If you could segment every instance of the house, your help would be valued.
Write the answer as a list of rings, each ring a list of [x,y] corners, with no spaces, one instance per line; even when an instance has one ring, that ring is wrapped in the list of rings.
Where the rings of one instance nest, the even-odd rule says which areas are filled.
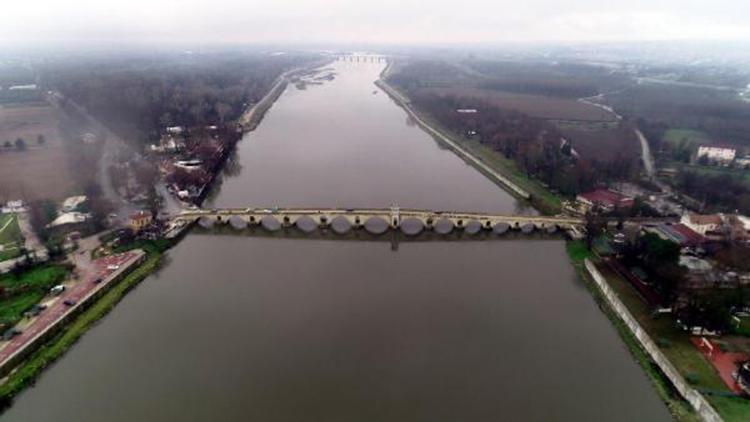
[[[130,215],[129,220],[130,227],[133,231],[137,232],[149,226],[153,222],[153,217],[151,213],[146,211],[139,211],[135,213]]]
[[[85,230],[88,224],[88,220],[92,217],[89,213],[74,212],[61,213],[57,218],[46,226],[50,231],[50,233],[57,234],[67,233],[73,231],[77,231],[79,232]]]
[[[749,156],[745,156],[741,157],[735,159],[735,162],[736,166],[745,169],[750,169],[750,154]]]
[[[695,232],[704,236],[708,233],[715,232],[723,225],[723,219],[719,214],[703,215],[699,214],[689,213],[682,216],[680,223],[686,226]]]
[[[706,157],[710,161],[728,164],[734,160],[737,152],[736,148],[730,146],[712,145],[700,145],[697,154],[697,158]]]
[[[85,195],[79,195],[77,196],[73,196],[68,198],[63,201],[61,208],[64,213],[68,213],[74,211],[88,199]]]
[[[25,211],[24,204],[22,200],[12,200],[7,202],[5,206],[1,208],[2,213],[17,213]]]
[[[598,189],[593,191],[579,194],[576,199],[580,204],[582,204],[586,211],[596,206],[600,207],[603,211],[607,212],[612,211],[617,208],[628,208],[632,207],[634,203],[634,199],[618,192],[607,189]]]
[[[684,224],[680,223],[674,224],[662,223],[652,227],[647,228],[644,230],[655,234],[664,240],[668,240],[676,243],[683,247],[697,247],[703,245],[706,241],[705,237]]]

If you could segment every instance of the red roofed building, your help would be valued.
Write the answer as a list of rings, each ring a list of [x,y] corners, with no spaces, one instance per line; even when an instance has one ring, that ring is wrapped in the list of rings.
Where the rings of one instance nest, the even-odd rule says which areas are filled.
[[[673,241],[683,247],[695,247],[703,245],[706,241],[705,237],[699,233],[696,232],[682,223],[672,224],[663,223],[651,228],[645,230],[656,234],[663,239]]]
[[[595,206],[599,207],[604,211],[611,211],[617,208],[628,208],[632,207],[634,202],[633,198],[627,196],[617,192],[607,189],[599,189],[585,193],[579,194],[576,199],[580,203],[584,206],[587,210]]]

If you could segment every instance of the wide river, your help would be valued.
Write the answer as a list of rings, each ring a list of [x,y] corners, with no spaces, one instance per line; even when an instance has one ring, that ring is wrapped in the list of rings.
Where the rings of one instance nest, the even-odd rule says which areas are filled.
[[[647,379],[569,265],[562,240],[554,238],[402,242],[396,250],[384,239],[337,240],[334,234],[313,239],[195,233],[169,252],[164,268],[146,280],[28,389],[1,418],[10,421],[330,421],[669,420],[670,416]],[[336,80],[300,89],[290,85],[254,133],[247,134],[210,202],[217,206],[264,206],[387,207],[391,205],[448,210],[525,212],[525,207],[408,121],[406,113],[373,85],[384,63],[336,62]]]

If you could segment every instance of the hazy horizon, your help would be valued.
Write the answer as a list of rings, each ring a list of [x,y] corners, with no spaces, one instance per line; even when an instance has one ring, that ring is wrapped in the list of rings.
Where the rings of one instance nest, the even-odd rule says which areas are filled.
[[[596,0],[575,0],[564,4],[551,0],[527,0],[522,2],[505,0],[469,0],[458,3],[444,1],[384,0],[377,2],[358,2],[338,0],[289,0],[265,1],[217,0],[111,1],[72,0],[65,2],[50,0],[29,0],[5,5],[0,20],[0,43],[7,45],[40,44],[105,43],[300,44],[378,44],[399,45],[451,44],[582,43],[692,40],[697,41],[750,41],[750,25],[746,22],[750,12],[750,2],[739,0],[714,0],[711,5],[699,0],[633,0],[627,3],[605,4]]]

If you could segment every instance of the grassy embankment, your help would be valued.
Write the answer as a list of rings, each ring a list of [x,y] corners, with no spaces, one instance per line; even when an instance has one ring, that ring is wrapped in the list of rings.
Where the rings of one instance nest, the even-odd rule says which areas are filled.
[[[687,129],[673,128],[666,131],[663,136],[662,140],[675,148],[684,142],[686,147],[693,148],[697,148],[698,144],[708,142],[710,138],[706,133],[697,130]]]
[[[504,176],[531,195],[530,203],[543,214],[551,215],[558,214],[562,209],[562,197],[552,192],[538,180],[529,176],[517,166],[513,160],[508,159],[500,153],[475,140],[464,137],[449,130],[429,115],[415,108],[412,103],[408,106],[428,125],[462,147],[468,152],[498,173]],[[388,85],[403,97],[408,98],[405,94],[392,85]],[[433,137],[439,144],[449,147],[439,137]]]
[[[148,254],[145,262],[140,265],[112,287],[90,307],[77,316],[70,324],[62,329],[59,334],[46,344],[36,351],[15,370],[0,387],[0,406],[7,406],[13,396],[35,380],[42,370],[51,364],[63,354],[95,323],[109,312],[125,295],[129,291],[152,272],[157,269],[164,251],[170,246],[170,242],[162,241],[155,242],[139,242],[119,248],[119,251],[137,248],[144,250]]]
[[[21,248],[23,245],[23,236],[19,227],[17,215],[13,214],[2,214],[0,217],[0,246],[2,246],[0,253],[0,261],[19,257]]]
[[[700,391],[707,392],[706,397],[725,420],[730,421],[745,420],[750,412],[750,401],[740,398],[721,396],[730,392],[714,369],[689,340],[690,336],[676,326],[674,319],[670,315],[655,316],[633,288],[623,279],[602,266],[600,270],[619,297],[628,308],[670,361],[693,386]],[[679,395],[659,369],[640,346],[628,328],[607,305],[596,286],[590,279],[582,264],[585,258],[595,258],[582,242],[574,241],[567,243],[567,252],[577,271],[591,292],[597,302],[611,321],[633,355],[652,381],[660,396],[666,403],[677,420],[696,420],[697,416],[688,404]]]
[[[50,288],[64,280],[68,273],[68,269],[60,265],[44,265],[24,272],[16,276],[12,273],[5,274],[0,277],[0,287],[3,292],[0,301],[0,326],[4,328],[11,327],[21,320],[24,312],[37,303],[47,294]]]
[[[582,241],[568,241],[566,245],[566,251],[577,273],[590,292],[602,311],[611,322],[630,352],[649,378],[660,397],[665,403],[674,417],[680,421],[695,421],[700,420],[688,403],[684,401],[658,367],[641,347],[639,342],[625,324],[609,306],[607,302],[596,285],[590,278],[583,264],[585,259],[598,260]]]

